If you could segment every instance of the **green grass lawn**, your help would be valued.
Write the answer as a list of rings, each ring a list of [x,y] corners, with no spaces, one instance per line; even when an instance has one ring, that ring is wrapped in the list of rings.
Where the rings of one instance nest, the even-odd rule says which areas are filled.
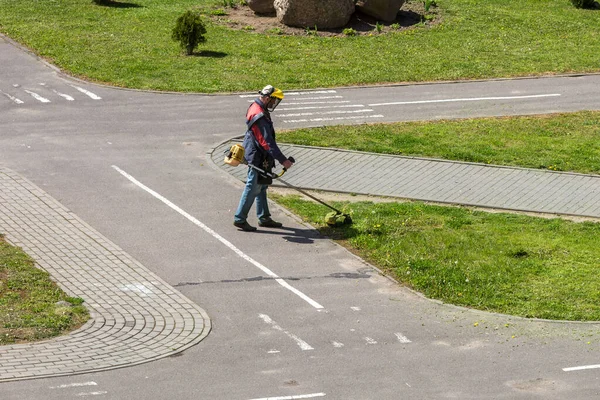
[[[67,296],[55,283],[51,281],[48,273],[34,266],[34,261],[19,248],[10,245],[0,236],[0,345],[45,339],[60,335],[77,328],[86,322],[89,317],[88,310],[82,305],[82,299]],[[56,304],[61,301],[69,303],[69,306]]]
[[[352,214],[354,225],[347,229],[332,229],[324,225],[323,217],[328,210],[321,206],[294,198],[277,196],[277,201],[316,225],[323,232],[408,286],[432,298],[459,305],[527,317],[589,321],[600,321],[600,249],[597,245],[600,223],[578,223],[557,219],[547,219],[508,214],[491,214],[468,209],[425,205],[421,203],[372,204],[368,203],[337,204],[338,208]],[[279,133],[280,141],[305,145],[332,147],[389,154],[430,157],[475,162],[596,174],[600,173],[600,111],[579,113],[520,117],[476,119],[312,128]]]
[[[223,0],[126,0],[132,7],[107,7],[94,4],[91,0],[36,1],[0,0],[0,30],[71,74],[92,80],[133,88],[204,92],[254,91],[269,81],[283,90],[392,82],[413,82],[600,71],[600,11],[575,9],[568,0],[437,0],[442,23],[382,35],[347,37],[261,35],[248,30],[234,30],[209,22],[206,42],[195,56],[187,57],[170,37],[176,18],[190,7],[206,12],[223,6]],[[600,225],[503,214],[491,214],[460,208],[431,206],[420,203],[337,204],[352,213],[355,224],[345,229],[332,229],[321,225],[322,230],[405,284],[433,298],[470,307],[530,317],[578,320],[600,320],[598,270],[600,255],[597,244]],[[367,151],[599,174],[599,112],[586,112],[564,115],[319,128],[280,133],[280,141]],[[14,278],[5,265],[32,265],[25,255],[0,242],[0,337],[10,333],[8,342],[41,338],[84,322],[69,322],[54,308],[59,290],[45,279],[42,290],[32,288],[41,271],[34,269],[36,277]],[[292,197],[278,197],[278,201],[318,225],[327,209]],[[24,294],[54,295],[43,303]],[[15,335],[27,331],[28,338]]]
[[[275,196],[278,202],[317,226],[320,230],[404,284],[432,298],[458,305],[519,316],[563,320],[600,321],[600,281],[598,277],[600,262],[600,248],[597,241],[600,236],[600,224],[591,222],[577,223],[560,219],[547,219],[511,214],[496,214],[476,211],[466,208],[429,205],[418,202],[394,203],[334,203],[335,207],[351,214],[354,224],[348,227],[332,228],[324,224],[324,216],[329,210],[315,203],[301,200],[296,196]]]
[[[474,119],[430,122],[419,122],[312,128],[278,133],[278,140],[290,143],[315,146],[341,148],[362,151],[411,156],[420,156],[481,163],[596,174],[600,174],[600,112],[580,112],[576,113],[536,116]]]
[[[188,58],[170,37],[176,18],[188,9],[197,8],[206,11],[220,7],[226,11],[221,0],[127,0],[138,7],[108,7],[95,4],[90,0],[32,1],[0,0],[0,31],[15,39],[70,73],[96,81],[137,88],[205,92],[221,92],[255,90],[270,82],[284,89],[326,87],[387,82],[408,82],[518,76],[555,73],[599,71],[598,56],[600,52],[600,11],[575,9],[568,0],[437,0],[441,23],[383,35],[352,37],[332,37],[264,35],[244,30],[234,30],[212,23],[208,25],[207,42],[200,48],[205,52]]]

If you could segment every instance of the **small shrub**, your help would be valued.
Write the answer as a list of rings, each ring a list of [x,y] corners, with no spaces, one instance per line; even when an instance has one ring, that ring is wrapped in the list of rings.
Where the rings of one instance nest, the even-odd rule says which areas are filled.
[[[249,25],[245,26],[241,29],[249,31],[254,31],[255,29],[252,25]]]
[[[401,27],[399,23],[395,23],[391,25],[390,24],[390,28],[394,30],[399,30]]]
[[[199,13],[188,11],[177,19],[175,28],[173,29],[172,36],[173,40],[180,42],[181,47],[186,49],[187,55],[192,55],[194,50],[198,44],[206,41],[204,34],[206,33],[206,29]]]
[[[429,12],[430,8],[433,7],[437,7],[437,4],[435,0],[425,0],[425,12]]]
[[[378,22],[376,22],[375,31],[376,29],[377,33],[381,33],[383,29],[383,24],[382,24]]]
[[[571,3],[577,8],[588,9],[592,9],[597,8],[595,0],[571,0]]]
[[[355,36],[357,35],[357,31],[355,29],[351,28],[345,28],[342,33],[347,36]]]
[[[210,10],[209,13],[210,15],[219,16],[225,16],[229,14],[224,10],[222,9],[213,9],[215,10]]]
[[[272,28],[265,31],[265,33],[273,35],[281,35],[283,34],[283,30],[281,28],[277,27],[273,28]]]
[[[313,31],[310,27],[306,27],[305,30],[306,34],[309,36],[317,36],[318,34],[318,29],[316,24]]]

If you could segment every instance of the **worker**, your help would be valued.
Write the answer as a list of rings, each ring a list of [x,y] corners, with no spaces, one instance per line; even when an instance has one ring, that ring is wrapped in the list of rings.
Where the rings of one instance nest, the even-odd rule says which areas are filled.
[[[270,84],[259,91],[259,95],[249,107],[246,114],[247,131],[244,138],[243,146],[245,150],[245,158],[248,164],[270,173],[276,160],[287,170],[293,165],[292,161],[283,155],[276,142],[275,132],[270,114],[284,98],[283,92]],[[267,199],[267,187],[272,183],[272,179],[249,166],[247,181],[234,217],[234,226],[244,231],[251,232],[258,229],[247,222],[247,216],[256,198],[256,209],[259,227],[280,228],[282,224],[273,220],[269,211]]]

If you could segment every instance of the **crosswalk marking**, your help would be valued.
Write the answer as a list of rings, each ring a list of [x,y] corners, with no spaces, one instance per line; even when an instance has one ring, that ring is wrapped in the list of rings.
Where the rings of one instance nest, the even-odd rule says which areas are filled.
[[[25,92],[29,94],[34,98],[39,101],[43,103],[50,103],[50,100],[36,93],[29,90],[24,90]]]
[[[22,104],[25,102],[5,92],[1,91],[0,92],[1,93],[17,104]]]
[[[314,348],[294,334],[292,334],[282,328],[274,321],[267,315],[263,314],[259,314],[259,317],[266,323],[272,326],[272,328],[281,332],[282,332],[295,341],[298,346],[304,351],[309,350],[314,350]]]
[[[91,98],[95,100],[101,100],[102,98],[94,93],[83,88],[73,85],[71,85],[72,87]]]
[[[24,88],[19,84],[12,84],[11,93],[8,93],[0,89],[0,94],[8,98],[9,100],[18,105],[22,105],[26,103],[26,101],[18,97],[18,93],[16,91],[27,94],[39,102],[44,103],[52,103],[52,96],[46,96],[43,91],[39,92],[34,89],[33,90]],[[50,92],[63,99],[70,102],[76,101],[76,97],[62,91],[51,87],[47,83],[38,83],[45,91]],[[84,94],[94,100],[101,100],[102,98],[89,90],[73,85],[67,85]]]
[[[54,93],[64,98],[68,101],[73,101],[75,100],[72,96],[59,92],[55,89],[51,89],[53,93]],[[40,86],[46,87],[46,84],[44,83],[40,83]]]
[[[411,340],[409,339],[405,336],[400,333],[395,333],[395,335],[400,343],[411,343]]]

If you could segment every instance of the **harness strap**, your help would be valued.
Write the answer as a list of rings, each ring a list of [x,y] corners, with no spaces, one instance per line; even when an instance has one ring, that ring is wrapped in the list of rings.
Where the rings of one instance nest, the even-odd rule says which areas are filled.
[[[247,125],[248,129],[251,129],[252,125],[261,118],[264,117],[264,113],[260,113],[254,116],[251,120],[247,121]]]

